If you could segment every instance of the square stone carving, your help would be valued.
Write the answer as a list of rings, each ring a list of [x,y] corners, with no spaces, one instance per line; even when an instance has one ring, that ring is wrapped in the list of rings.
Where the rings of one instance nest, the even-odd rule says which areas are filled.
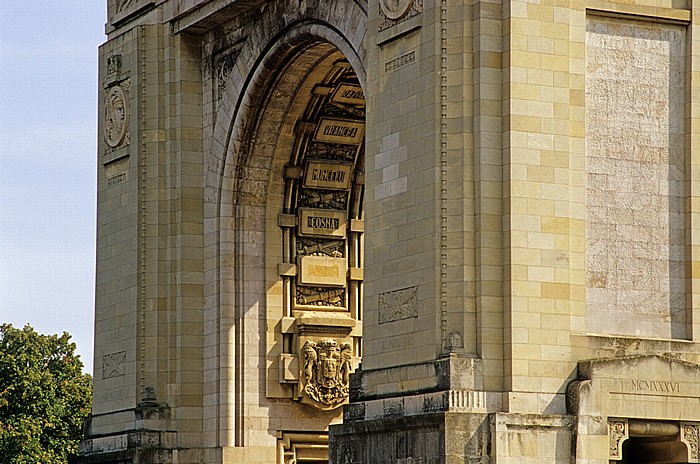
[[[418,317],[417,306],[417,287],[414,286],[406,288],[379,294],[379,324],[405,319]]]

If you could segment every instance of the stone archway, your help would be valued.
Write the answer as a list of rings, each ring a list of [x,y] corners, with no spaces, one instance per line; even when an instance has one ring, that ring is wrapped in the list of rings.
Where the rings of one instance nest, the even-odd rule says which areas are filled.
[[[220,99],[214,134],[228,135],[212,144],[212,149],[221,149],[218,180],[219,186],[211,191],[218,196],[217,211],[218,272],[209,274],[218,288],[218,304],[209,306],[210,314],[220,321],[214,338],[204,340],[221,353],[217,381],[212,400],[217,402],[221,442],[225,446],[245,447],[268,437],[274,446],[274,433],[324,431],[330,423],[340,420],[340,406],[347,395],[347,388],[340,393],[341,401],[324,401],[330,389],[336,396],[343,385],[324,386],[325,396],[311,399],[303,365],[302,346],[331,338],[336,343],[329,356],[335,359],[338,375],[347,378],[348,367],[357,363],[360,354],[361,236],[364,104],[364,73],[357,43],[350,42],[338,28],[305,20],[290,26],[255,56],[254,45],[243,45],[237,58],[250,66],[246,80],[235,82]],[[303,261],[308,272],[308,259],[295,255],[298,236],[324,247],[330,242],[342,242],[344,284],[338,280],[319,286],[300,275]],[[310,163],[335,164],[350,180],[346,187],[308,184],[303,176]],[[301,286],[343,291],[341,304],[322,304],[304,308],[296,294]],[[299,199],[324,190],[347,193],[345,207],[299,205]],[[339,238],[337,231],[325,238],[324,225],[337,223],[344,225],[348,235]],[[250,417],[264,417],[278,421],[253,431]],[[305,219],[321,226],[312,232],[300,230],[301,208]],[[329,127],[333,122],[348,123],[346,129]],[[352,143],[343,143],[342,139],[352,131]],[[257,359],[259,370],[245,368]],[[307,216],[318,209],[325,209],[320,215]],[[223,383],[220,377],[233,378]],[[302,414],[303,420],[292,420]]]

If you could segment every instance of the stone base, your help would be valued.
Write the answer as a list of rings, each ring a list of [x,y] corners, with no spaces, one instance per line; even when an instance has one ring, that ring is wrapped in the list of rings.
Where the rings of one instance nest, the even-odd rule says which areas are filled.
[[[573,454],[572,444],[576,418],[566,414],[549,414],[503,413],[504,393],[482,391],[480,360],[453,355],[434,361],[435,362],[368,371],[359,371],[351,377],[351,403],[344,406],[343,425],[330,426],[329,449],[329,463],[334,464],[493,464],[497,463],[538,464],[545,462],[559,464],[570,464]]]
[[[466,412],[454,412],[447,411],[414,415],[403,415],[365,420],[347,421],[341,425],[331,427],[329,450],[330,464],[493,464],[497,463],[538,464],[545,462],[557,464],[571,464],[573,455],[574,420],[573,416]]]
[[[105,415],[90,416],[86,422],[87,438],[80,443],[79,456],[70,460],[70,464],[166,464],[190,462],[200,462],[197,460],[178,458],[177,434],[173,429],[170,409],[167,405],[153,401],[145,401],[133,409]],[[122,430],[115,429],[114,423],[119,424]]]
[[[489,464],[490,422],[487,414],[469,413],[433,413],[416,416],[405,416],[365,421],[349,422],[331,428],[329,447],[329,459],[332,464],[387,464],[391,463],[408,464],[434,464],[451,463]]]
[[[72,464],[174,464],[175,433],[171,432],[137,431],[111,436],[91,438],[82,441],[80,445],[80,455],[69,462]]]

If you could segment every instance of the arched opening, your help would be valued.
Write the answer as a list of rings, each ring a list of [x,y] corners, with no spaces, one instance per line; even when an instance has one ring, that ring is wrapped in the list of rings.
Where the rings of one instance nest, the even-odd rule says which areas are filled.
[[[362,87],[363,77],[355,71],[359,58],[337,33],[311,25],[300,25],[281,35],[256,64],[240,94],[244,96],[234,111],[224,162],[221,200],[220,272],[223,349],[232,355],[221,366],[235,380],[222,389],[220,408],[226,441],[239,448],[254,443],[282,437],[315,437],[309,444],[302,440],[283,452],[284,462],[296,458],[323,462],[327,453],[327,426],[341,421],[341,405],[349,398],[349,375],[361,357],[363,207],[365,102]],[[235,101],[224,94],[222,106]],[[291,450],[305,450],[302,456],[294,457]]]
[[[618,462],[624,464],[653,464],[688,463],[688,451],[686,445],[682,442],[662,437],[631,437],[623,443],[622,452],[623,460]]]
[[[698,428],[696,424],[670,421],[663,421],[630,419],[628,420],[615,420],[611,432],[611,457],[616,457],[609,463],[632,464],[668,464],[696,462],[697,458],[697,433]]]

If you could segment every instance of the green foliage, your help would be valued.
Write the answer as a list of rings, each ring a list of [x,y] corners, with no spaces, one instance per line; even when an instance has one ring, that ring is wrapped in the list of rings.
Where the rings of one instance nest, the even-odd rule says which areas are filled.
[[[82,437],[83,423],[90,410],[92,377],[82,373],[82,363],[75,353],[75,344],[70,342],[70,335],[64,332],[62,336],[38,334],[29,324],[20,330],[4,323],[0,328],[0,464],[66,464],[68,456],[77,454],[79,441]]]

